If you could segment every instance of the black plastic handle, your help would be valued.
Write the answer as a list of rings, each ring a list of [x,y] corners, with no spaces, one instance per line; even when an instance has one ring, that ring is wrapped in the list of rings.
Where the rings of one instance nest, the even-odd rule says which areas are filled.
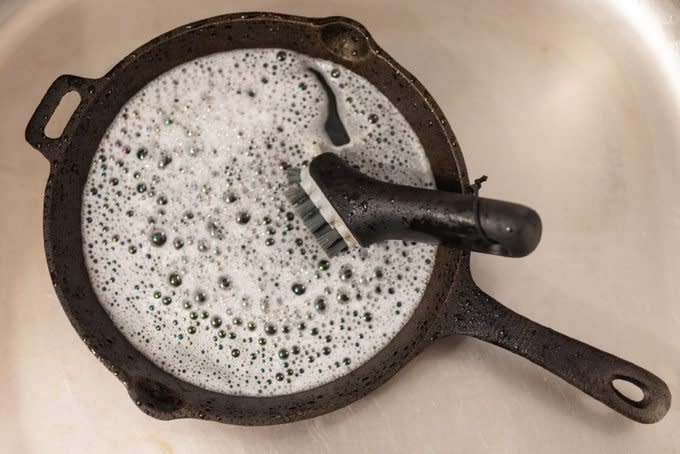
[[[474,286],[473,298],[464,298],[457,302],[454,318],[455,333],[471,336],[504,348],[529,360],[553,373],[579,389],[630,419],[643,423],[653,423],[659,421],[668,412],[671,402],[671,394],[668,387],[659,377],[636,365],[546,327],[512,311]],[[614,387],[614,380],[622,380],[633,384],[643,392],[643,398],[638,401],[628,398]]]
[[[81,98],[79,107],[83,105],[84,101],[90,96],[95,93],[95,80],[83,78],[72,75],[62,75],[53,82],[46,92],[28,123],[25,133],[25,137],[28,143],[38,150],[51,162],[55,160],[57,152],[63,141],[70,137],[70,120],[66,125],[60,138],[50,138],[45,135],[45,128],[55,111],[64,95],[72,91],[77,91]]]
[[[383,182],[365,175],[348,164],[334,153],[326,152],[315,157],[309,165],[309,174],[330,204],[334,208],[358,243],[364,247],[374,243],[392,239],[440,244],[455,248],[511,257],[522,257],[532,252],[539,243],[542,229],[539,215],[531,208],[514,203],[477,197],[477,195],[425,189]]]

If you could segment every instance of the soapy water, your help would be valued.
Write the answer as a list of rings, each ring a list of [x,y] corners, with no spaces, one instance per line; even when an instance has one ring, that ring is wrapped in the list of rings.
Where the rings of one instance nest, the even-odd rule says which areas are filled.
[[[110,126],[95,155],[83,193],[82,232],[87,269],[99,301],[118,328],[139,351],[164,370],[198,387],[233,395],[262,396],[284,395],[324,385],[356,369],[389,343],[413,313],[431,274],[435,250],[434,246],[393,241],[357,249],[328,260],[285,197],[287,167],[303,165],[319,153],[321,143],[372,177],[407,185],[433,187],[433,177],[422,146],[406,120],[379,90],[359,75],[330,62],[279,49],[254,49],[225,52],[203,57],[177,67],[155,79],[127,102]],[[324,128],[329,112],[329,88],[335,96],[334,105],[351,142],[334,147]]]

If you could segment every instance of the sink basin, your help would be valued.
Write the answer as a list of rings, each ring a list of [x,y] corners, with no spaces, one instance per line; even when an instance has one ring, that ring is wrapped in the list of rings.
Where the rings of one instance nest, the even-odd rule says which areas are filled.
[[[269,10],[309,16],[346,15],[364,24],[378,42],[427,87],[448,117],[462,147],[471,177],[489,175],[480,194],[534,206],[543,219],[543,240],[535,252],[522,260],[473,255],[473,274],[482,288],[522,314],[647,368],[665,380],[675,395],[680,397],[680,235],[680,75],[680,3],[672,0],[540,0],[371,1],[221,1],[181,2],[172,0],[96,2],[69,0],[6,1],[0,4],[0,101],[5,113],[0,124],[0,320],[4,339],[0,344],[0,437],[9,452],[182,452],[199,449],[203,452],[299,452],[449,452],[457,448],[462,452],[672,452],[680,449],[680,412],[675,405],[660,423],[647,427],[630,422],[539,368],[489,344],[456,338],[443,339],[377,391],[348,407],[322,417],[285,426],[251,429],[193,421],[156,422],[134,408],[115,378],[102,368],[77,337],[54,295],[44,259],[41,228],[42,194],[49,164],[22,139],[26,122],[49,84],[63,72],[98,78],[137,46],[170,28],[205,17],[241,10]],[[56,121],[66,122],[67,113],[58,111]]]

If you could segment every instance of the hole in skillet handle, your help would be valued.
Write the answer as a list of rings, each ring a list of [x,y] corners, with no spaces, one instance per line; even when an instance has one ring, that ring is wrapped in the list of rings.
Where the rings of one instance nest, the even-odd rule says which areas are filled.
[[[610,382],[610,386],[617,396],[629,404],[637,408],[644,408],[650,403],[650,392],[647,386],[642,382],[631,377],[620,375],[616,375]]]
[[[52,163],[57,157],[59,149],[69,142],[73,119],[78,111],[96,92],[97,81],[72,75],[62,75],[53,82],[43,97],[29,121],[25,133],[26,141],[40,152]],[[45,130],[65,95],[75,91],[81,98],[72,115],[65,122],[63,129],[58,137],[48,137]]]
[[[82,99],[77,91],[73,90],[66,93],[61,99],[50,119],[45,127],[45,136],[49,139],[57,139],[61,137],[69,120],[82,101]]]

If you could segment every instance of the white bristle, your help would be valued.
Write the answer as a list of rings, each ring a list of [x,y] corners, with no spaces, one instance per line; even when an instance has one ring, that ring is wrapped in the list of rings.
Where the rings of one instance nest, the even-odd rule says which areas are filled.
[[[314,232],[320,229],[323,225],[327,224],[325,220],[318,211],[315,214],[303,220],[309,229]]]
[[[314,234],[319,244],[330,258],[347,249],[347,245],[340,234],[331,226],[327,222],[321,214],[318,208],[299,185],[294,185],[286,191],[286,197],[293,203],[294,207],[302,219],[307,228]]]
[[[289,184],[295,184],[300,182],[300,170],[296,168],[291,168],[286,170],[286,173]]]
[[[319,211],[312,201],[312,200],[307,197],[307,198],[299,203],[296,208],[303,220],[307,219],[316,215]]]
[[[309,198],[305,191],[298,185],[293,185],[286,190],[285,195],[294,205],[297,205],[304,202],[305,200],[309,200]]]

